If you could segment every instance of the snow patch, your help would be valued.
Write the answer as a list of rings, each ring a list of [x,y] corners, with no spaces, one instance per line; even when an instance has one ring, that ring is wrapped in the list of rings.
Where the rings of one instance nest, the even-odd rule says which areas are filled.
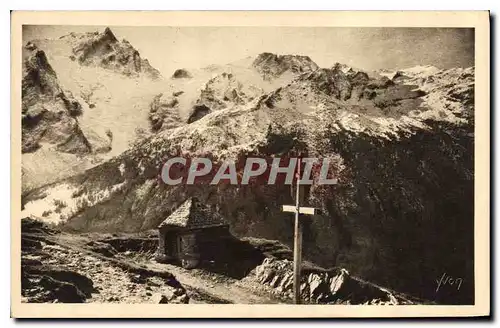
[[[24,208],[21,212],[21,217],[30,217],[51,223],[57,224],[61,222],[61,217],[71,212],[72,209],[76,207],[76,200],[71,196],[77,191],[77,187],[64,183],[51,188],[44,198],[34,200],[25,204]]]
[[[345,111],[343,111],[339,116],[339,122],[341,126],[345,129],[349,131],[356,132],[361,132],[365,131],[365,127],[364,127],[360,124],[359,115]]]
[[[402,72],[409,76],[414,77],[424,77],[436,74],[436,73],[440,72],[440,69],[434,66],[429,65],[425,65],[421,66],[422,65],[418,65],[410,68],[403,69]]]
[[[392,79],[396,73],[396,71],[382,70],[377,72],[379,75],[384,76],[390,79]]]
[[[137,169],[139,170],[141,175],[144,173],[145,169],[144,165],[143,165],[142,161],[143,160],[139,161],[137,165]]]
[[[143,199],[145,195],[147,195],[155,183],[155,179],[148,179],[150,180],[146,180],[142,185],[137,188],[135,192],[138,199],[141,200]]]
[[[102,190],[87,192],[79,188],[63,183],[46,190],[46,196],[27,203],[21,213],[21,217],[29,217],[49,223],[58,224],[66,221],[87,208],[95,205],[109,199],[113,193],[119,191],[124,187],[126,182],[125,181]]]
[[[125,172],[125,167],[127,166],[123,163],[121,163],[118,168],[120,172],[121,176],[123,176]]]

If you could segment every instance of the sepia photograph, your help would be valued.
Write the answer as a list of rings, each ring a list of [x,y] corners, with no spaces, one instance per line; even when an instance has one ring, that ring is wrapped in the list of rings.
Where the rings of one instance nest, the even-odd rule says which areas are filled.
[[[376,316],[389,307],[395,317],[399,310],[454,306],[454,316],[481,303],[489,314],[489,110],[488,12],[464,12],[483,26],[457,26],[437,18],[413,25],[379,25],[249,24],[209,20],[207,24],[188,21],[151,19],[138,24],[101,19],[69,22],[71,13],[59,13],[65,23],[50,18],[19,23],[12,58],[19,89],[13,97],[12,124],[19,126],[11,154],[17,157],[17,195],[13,193],[12,238],[21,244],[12,260],[14,293],[22,306],[57,306],[84,303],[95,310],[110,305],[142,305],[177,309],[230,304],[243,311],[257,305],[288,305],[334,317],[354,304]],[[374,20],[384,14],[372,12]]]

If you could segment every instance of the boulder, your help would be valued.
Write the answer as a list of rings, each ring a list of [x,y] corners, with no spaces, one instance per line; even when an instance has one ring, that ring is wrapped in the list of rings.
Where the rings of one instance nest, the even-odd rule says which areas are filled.
[[[93,281],[89,278],[75,271],[68,270],[50,267],[51,266],[33,266],[29,267],[23,267],[23,270],[29,274],[39,276],[46,280],[43,280],[48,283],[54,281],[58,283],[66,283],[72,285],[76,288],[86,297],[91,297],[92,292],[94,292],[94,288]],[[46,285],[49,286],[50,284]]]
[[[172,78],[176,79],[185,78],[192,78],[192,74],[188,71],[185,69],[179,69],[175,70],[172,76]]]
[[[91,251],[101,254],[107,257],[112,257],[117,254],[117,251],[110,244],[101,242],[93,241],[91,241],[87,243],[87,245]]]
[[[156,293],[151,297],[152,303],[157,304],[168,304],[169,302],[169,298],[166,296],[160,293]]]
[[[73,284],[57,280],[54,279],[48,276],[42,276],[39,282],[39,286],[43,287],[47,292],[40,301],[46,302],[55,300],[62,303],[81,303],[85,302],[86,298],[85,294],[82,292]]]

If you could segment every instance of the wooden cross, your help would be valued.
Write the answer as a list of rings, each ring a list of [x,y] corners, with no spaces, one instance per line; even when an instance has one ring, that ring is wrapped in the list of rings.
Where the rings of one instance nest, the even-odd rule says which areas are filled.
[[[300,304],[300,276],[302,245],[302,225],[299,219],[299,214],[313,215],[317,214],[317,209],[308,207],[300,207],[300,203],[299,199],[300,195],[300,163],[301,159],[299,159],[298,164],[296,176],[297,181],[296,200],[296,205],[283,205],[283,212],[291,212],[295,213],[294,236],[294,283],[293,281],[294,289],[294,296],[296,304]]]

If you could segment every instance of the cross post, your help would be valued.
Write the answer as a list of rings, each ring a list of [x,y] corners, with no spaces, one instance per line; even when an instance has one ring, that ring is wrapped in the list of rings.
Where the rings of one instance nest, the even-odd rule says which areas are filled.
[[[317,212],[315,208],[305,207],[300,208],[300,175],[301,171],[300,166],[300,158],[298,162],[296,178],[297,178],[296,202],[295,206],[289,205],[283,205],[283,212],[295,212],[294,233],[294,278],[293,282],[294,290],[294,296],[295,304],[301,304],[300,291],[300,281],[301,273],[300,273],[302,258],[302,225],[299,219],[299,215],[302,214],[314,215]]]

